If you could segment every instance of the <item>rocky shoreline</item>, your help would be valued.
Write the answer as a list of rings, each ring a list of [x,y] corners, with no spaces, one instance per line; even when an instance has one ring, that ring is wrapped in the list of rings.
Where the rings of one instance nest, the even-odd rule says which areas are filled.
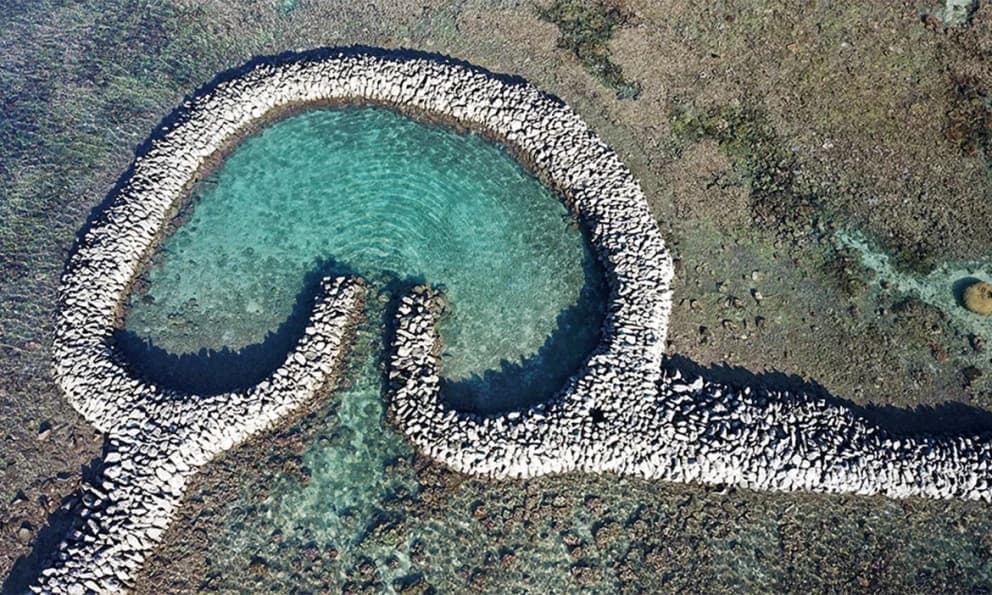
[[[446,409],[439,398],[435,295],[427,290],[407,297],[400,306],[392,362],[392,417],[419,448],[458,471],[495,477],[522,477],[573,470],[624,473],[676,481],[700,481],[761,489],[825,491],[990,499],[988,443],[969,438],[893,437],[837,405],[811,397],[720,385],[662,373],[673,265],[637,181],[619,159],[566,105],[522,82],[451,61],[421,54],[360,50],[309,54],[255,64],[190,99],[150,143],[106,210],[80,241],[63,277],[54,350],[56,379],[72,405],[109,438],[103,472],[86,490],[82,526],[64,542],[52,567],[44,572],[36,591],[98,592],[124,589],[171,519],[188,480],[207,461],[300,407],[329,381],[347,346],[348,330],[361,309],[362,283],[353,279],[325,279],[305,337],[271,378],[246,391],[216,396],[181,395],[135,378],[110,346],[127,291],[200,168],[256,122],[287,106],[342,102],[367,102],[455,121],[505,142],[557,190],[587,226],[612,288],[602,344],[557,398],[526,411],[483,418]]]

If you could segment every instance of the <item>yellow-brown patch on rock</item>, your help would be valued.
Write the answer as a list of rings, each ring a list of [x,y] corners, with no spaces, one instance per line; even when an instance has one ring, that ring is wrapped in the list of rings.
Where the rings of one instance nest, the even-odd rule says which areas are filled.
[[[963,297],[963,303],[966,309],[974,313],[987,316],[992,315],[992,284],[984,282],[976,282],[966,288]]]

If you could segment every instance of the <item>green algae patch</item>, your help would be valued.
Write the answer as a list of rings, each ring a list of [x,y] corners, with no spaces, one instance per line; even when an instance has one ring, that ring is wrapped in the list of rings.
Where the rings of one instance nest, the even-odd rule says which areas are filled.
[[[671,115],[672,131],[681,142],[695,142],[708,138],[717,141],[732,162],[735,172],[750,189],[750,205],[755,222],[775,229],[781,235],[787,237],[800,237],[806,235],[817,219],[817,205],[814,195],[802,189],[795,173],[797,167],[794,158],[781,149],[781,144],[758,111],[744,107],[728,105],[702,112],[685,109],[677,110]]]
[[[589,2],[582,0],[557,0],[550,8],[540,11],[540,17],[544,20],[555,24],[559,29],[558,46],[573,53],[590,73],[606,86],[614,90],[620,99],[636,99],[641,91],[640,84],[624,77],[622,67],[614,62],[610,57],[609,43],[616,29],[624,25],[630,17],[614,3],[601,1]]]
[[[841,226],[835,224],[843,218],[829,206],[829,201],[818,196],[800,176],[801,165],[793,155],[784,148],[784,141],[778,137],[762,112],[752,107],[728,104],[704,111],[676,107],[670,116],[673,135],[682,146],[706,139],[716,141],[732,163],[734,172],[750,193],[749,204],[753,223],[772,231],[781,238],[800,243],[810,237],[823,237],[839,233]],[[983,129],[985,96],[969,90],[962,90],[963,102],[961,112],[949,114],[948,139],[953,136],[961,141],[962,150],[988,151],[988,131]],[[893,264],[902,271],[924,276],[935,270],[940,263],[934,246],[898,236],[879,240],[893,257]],[[831,265],[827,272],[838,280],[843,290],[850,295],[860,293],[856,280],[850,285],[851,275],[843,273],[846,258],[841,253],[838,268]]]
[[[874,271],[865,266],[853,249],[843,246],[835,246],[833,250],[830,250],[821,268],[834,283],[849,298],[857,298],[863,296],[868,289],[868,283],[874,276]]]

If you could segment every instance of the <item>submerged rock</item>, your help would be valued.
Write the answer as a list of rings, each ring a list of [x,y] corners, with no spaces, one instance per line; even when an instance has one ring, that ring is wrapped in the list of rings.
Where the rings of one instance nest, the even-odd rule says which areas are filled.
[[[992,284],[985,282],[976,282],[966,288],[963,295],[963,303],[966,309],[974,313],[987,316],[992,315]]]

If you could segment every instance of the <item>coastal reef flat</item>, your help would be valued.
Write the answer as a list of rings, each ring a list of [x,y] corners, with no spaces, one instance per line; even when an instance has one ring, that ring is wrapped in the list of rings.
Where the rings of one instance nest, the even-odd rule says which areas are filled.
[[[636,174],[675,259],[674,301],[666,352],[686,356],[708,377],[796,390],[798,386],[847,398],[865,414],[897,432],[959,433],[986,430],[992,399],[987,331],[950,299],[938,302],[962,276],[988,280],[988,165],[982,131],[986,130],[991,12],[983,5],[961,22],[943,22],[936,3],[810,5],[771,1],[700,7],[682,3],[625,1],[614,3],[539,3],[407,2],[147,3],[137,5],[13,3],[3,17],[12,42],[0,50],[10,72],[3,133],[0,275],[0,405],[4,440],[0,564],[14,589],[39,552],[51,550],[65,532],[46,528],[79,487],[80,471],[101,455],[102,436],[72,410],[51,378],[53,314],[65,255],[88,212],[110,191],[150,129],[197,85],[231,65],[296,48],[351,45],[427,48],[501,72],[514,72],[569,102]],[[310,415],[229,452],[196,476],[174,522],[140,578],[138,592],[214,589],[376,589],[426,585],[445,590],[507,590],[526,581],[536,589],[617,592],[637,586],[660,592],[716,589],[960,591],[990,587],[990,517],[985,503],[780,494],[579,474],[494,482],[453,474],[400,447],[378,452],[366,475],[342,474],[344,444],[363,449],[374,443],[349,417],[370,403],[330,400]],[[340,512],[314,502],[293,517],[280,502],[299,504],[321,490],[347,496]],[[866,253],[834,240],[852,228],[868,239]],[[881,253],[888,253],[895,267],[874,267]],[[638,96],[616,96],[637,86]]]

